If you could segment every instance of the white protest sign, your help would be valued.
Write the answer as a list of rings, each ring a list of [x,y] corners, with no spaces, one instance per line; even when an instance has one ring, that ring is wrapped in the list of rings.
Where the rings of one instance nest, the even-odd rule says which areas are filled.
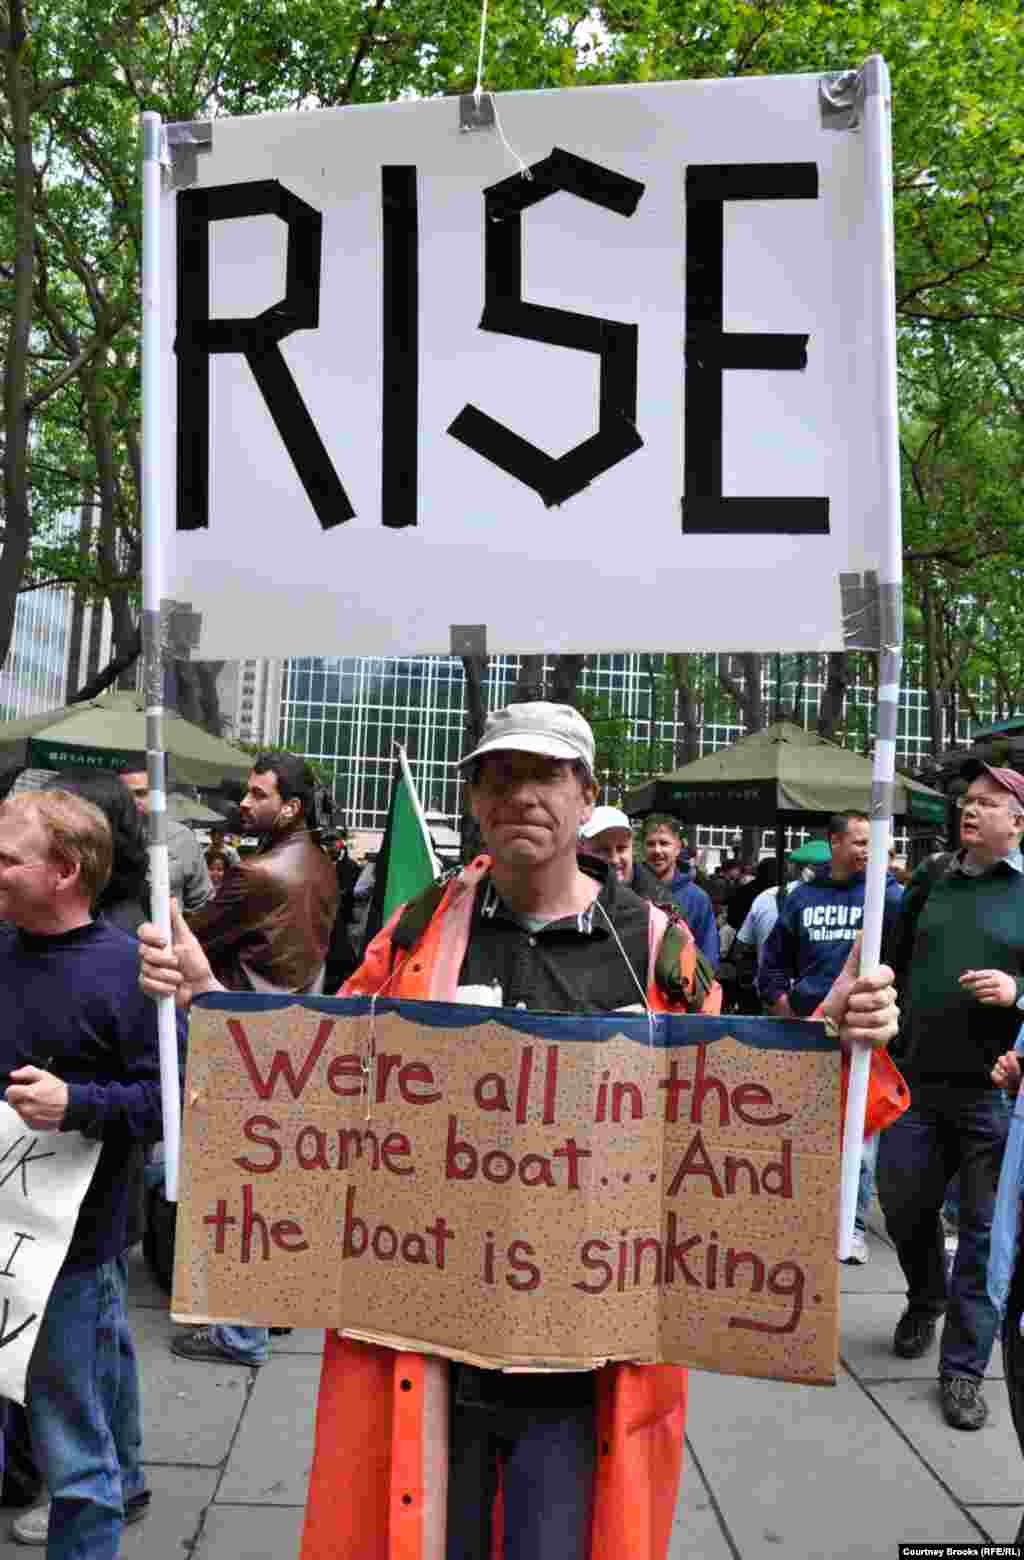
[[[26,1372],[46,1305],[70,1244],[78,1215],[102,1147],[74,1132],[33,1132],[7,1103],[0,1101],[0,1396],[24,1404]]]
[[[494,132],[461,133],[454,99],[218,120],[199,130],[193,180],[163,194],[161,215],[162,307],[160,462],[167,597],[193,606],[198,657],[450,652],[452,625],[483,625],[489,652],[843,649],[840,575],[879,571],[888,580],[897,529],[878,376],[894,333],[888,266],[864,133],[833,128],[823,115],[817,75],[502,94],[501,125],[533,175],[524,179]]]

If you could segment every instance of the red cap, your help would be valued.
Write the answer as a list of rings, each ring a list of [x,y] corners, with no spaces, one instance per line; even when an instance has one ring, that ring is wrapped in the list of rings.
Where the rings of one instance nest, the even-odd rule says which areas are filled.
[[[987,773],[997,784],[1011,793],[1024,808],[1024,776],[1012,768],[1004,767],[994,767],[979,760],[969,760],[963,767],[961,771],[962,776],[969,781],[976,778],[982,773]]]

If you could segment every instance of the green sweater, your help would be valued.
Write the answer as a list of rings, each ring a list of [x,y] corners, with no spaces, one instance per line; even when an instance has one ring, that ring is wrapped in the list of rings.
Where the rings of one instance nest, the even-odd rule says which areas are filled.
[[[901,978],[903,1017],[897,1062],[910,1083],[947,1083],[962,1087],[991,1087],[990,1070],[997,1056],[1014,1046],[1024,1015],[1018,1008],[983,1005],[958,985],[959,976],[968,969],[1001,969],[1016,978],[1019,998],[1024,992],[1024,875],[1004,862],[978,878],[953,871],[938,878],[929,889],[927,864],[916,872],[905,896],[901,918],[902,940],[894,960]]]

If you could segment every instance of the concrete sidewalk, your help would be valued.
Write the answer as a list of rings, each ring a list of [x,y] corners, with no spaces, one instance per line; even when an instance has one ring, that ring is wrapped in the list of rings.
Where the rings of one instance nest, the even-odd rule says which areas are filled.
[[[990,1373],[990,1422],[980,1433],[953,1432],[940,1417],[935,1380],[937,1351],[917,1363],[895,1359],[888,1345],[902,1306],[903,1285],[897,1264],[876,1216],[871,1233],[872,1259],[868,1267],[842,1269],[841,1372],[836,1389],[808,1388],[692,1372],[685,1473],[669,1560],[895,1560],[897,1542],[1011,1542],[1024,1502],[1024,1466],[1009,1419],[998,1351]],[[296,1560],[308,1474],[322,1334],[302,1331],[275,1341],[272,1360],[260,1370],[179,1362],[166,1348],[173,1331],[165,1300],[136,1254],[132,1264],[132,1319],[141,1362],[145,1427],[144,1452],[153,1501],[149,1519],[126,1532],[121,1553],[141,1560]],[[29,1553],[8,1540],[0,1540],[0,1560]]]

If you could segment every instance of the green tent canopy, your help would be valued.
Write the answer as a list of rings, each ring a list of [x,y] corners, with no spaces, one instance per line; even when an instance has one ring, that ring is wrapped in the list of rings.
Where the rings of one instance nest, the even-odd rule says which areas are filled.
[[[665,811],[689,824],[754,825],[766,827],[798,825],[810,815],[823,819],[834,813],[852,809],[869,810],[872,775],[872,761],[791,723],[780,722],[667,774],[657,776],[627,794],[622,805],[630,817]],[[894,816],[945,825],[947,804],[943,794],[897,774],[893,802]]]
[[[130,691],[103,694],[95,700],[0,724],[0,769],[29,768],[58,771],[79,767],[126,769],[146,767],[145,714],[141,696]],[[251,768],[251,757],[233,744],[213,736],[173,712],[165,712],[163,722],[168,774],[174,783],[215,788],[225,779],[244,780]]]
[[[872,761],[791,723],[779,722],[672,772],[655,777],[625,795],[622,806],[631,818],[666,812],[688,825],[754,826],[774,829],[781,881],[784,874],[784,844],[786,827],[811,827],[825,823],[831,814],[851,810],[869,812],[872,780]],[[893,798],[893,817],[929,825],[933,833],[945,834],[948,802],[942,793],[897,774]]]

